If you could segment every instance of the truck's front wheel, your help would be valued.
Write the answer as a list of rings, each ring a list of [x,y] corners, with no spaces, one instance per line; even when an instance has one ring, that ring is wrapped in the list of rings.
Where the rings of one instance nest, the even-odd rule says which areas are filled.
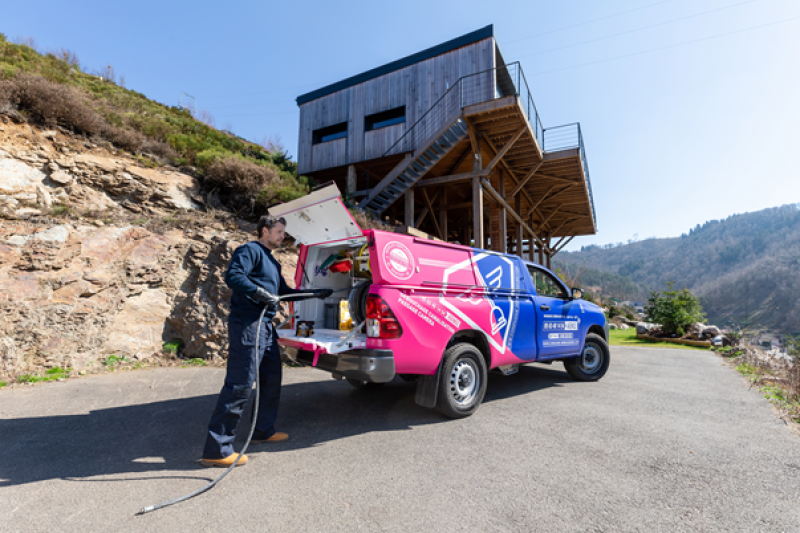
[[[581,381],[594,381],[598,380],[604,376],[609,366],[610,360],[610,351],[607,343],[602,337],[593,333],[587,335],[582,353],[579,357],[575,357],[564,360],[565,369],[574,380]]]
[[[479,407],[484,397],[487,384],[487,370],[485,361],[481,353],[474,345],[467,343],[460,343],[448,348],[443,357],[442,374],[440,378],[440,386],[436,408],[441,413],[450,418],[462,418],[472,415]]]

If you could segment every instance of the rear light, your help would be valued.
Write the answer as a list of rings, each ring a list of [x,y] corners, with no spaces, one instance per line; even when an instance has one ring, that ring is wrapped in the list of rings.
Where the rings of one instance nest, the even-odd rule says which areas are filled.
[[[374,338],[382,338],[393,339],[400,338],[402,334],[402,328],[390,308],[379,296],[373,295],[368,295],[366,302],[366,329],[367,337]]]

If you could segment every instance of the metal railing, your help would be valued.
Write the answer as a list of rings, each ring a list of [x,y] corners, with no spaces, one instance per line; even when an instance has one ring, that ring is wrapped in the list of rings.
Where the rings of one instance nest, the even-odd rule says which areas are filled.
[[[540,147],[543,147],[544,130],[530,90],[519,62],[516,62],[468,75],[458,79],[417,121],[361,175],[366,178],[366,188],[369,196],[370,184],[370,174],[374,166],[389,155],[417,150],[437,131],[445,125],[453,122],[465,107],[510,96],[518,96]]]
[[[597,230],[596,216],[591,183],[589,171],[588,162],[586,157],[580,124],[578,122],[544,129],[543,132],[543,142],[542,147],[544,152],[548,153],[572,149],[579,149],[583,170],[585,183],[588,191],[591,205],[594,229]]]

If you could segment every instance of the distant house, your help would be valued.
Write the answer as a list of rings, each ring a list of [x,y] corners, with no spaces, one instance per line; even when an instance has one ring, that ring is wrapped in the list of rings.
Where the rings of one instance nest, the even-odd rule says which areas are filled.
[[[637,313],[643,313],[644,311],[644,302],[640,301],[622,301],[621,305],[629,307],[634,308]]]
[[[511,253],[546,264],[577,235],[595,235],[597,228],[589,172],[579,123],[544,128],[519,62],[506,63],[490,26],[297,97],[299,120],[298,173],[312,177],[318,183],[334,180],[352,202],[382,218],[399,221],[445,240]]]

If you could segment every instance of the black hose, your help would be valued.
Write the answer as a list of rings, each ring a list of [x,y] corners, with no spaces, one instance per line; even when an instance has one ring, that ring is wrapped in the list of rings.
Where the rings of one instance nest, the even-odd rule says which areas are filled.
[[[256,363],[255,370],[256,394],[254,403],[252,421],[248,436],[242,449],[234,463],[229,467],[218,477],[203,487],[195,491],[175,499],[147,507],[142,508],[136,515],[142,515],[178,503],[188,500],[211,489],[229,473],[240,461],[249,445],[255,430],[258,415],[260,387],[259,372],[260,361],[259,354],[259,348],[260,332],[264,315],[269,306],[265,306],[260,314],[256,333],[254,358]]]
[[[259,349],[260,332],[262,325],[264,316],[270,305],[265,305],[259,317],[256,333],[254,358],[256,363],[255,370],[256,394],[254,404],[251,427],[245,443],[235,462],[229,467],[217,478],[200,489],[175,499],[158,504],[143,508],[136,514],[141,515],[178,503],[188,500],[211,489],[220,481],[239,463],[250,443],[254,432],[257,420],[260,390],[259,377],[259,368],[260,364]],[[295,301],[313,298],[317,295],[313,293],[295,293],[280,297],[280,301]]]

